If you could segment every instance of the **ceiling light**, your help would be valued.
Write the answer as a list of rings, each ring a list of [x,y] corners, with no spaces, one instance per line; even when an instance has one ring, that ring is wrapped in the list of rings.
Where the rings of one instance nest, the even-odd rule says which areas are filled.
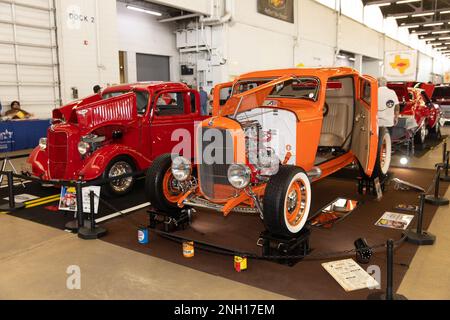
[[[426,16],[430,16],[436,14],[433,12],[429,12],[431,13],[425,13],[413,14],[412,17],[417,17]]]
[[[438,38],[438,40],[449,40],[450,38],[450,37],[442,37]]]
[[[405,16],[398,16],[392,17],[395,19],[403,19],[408,18],[408,15],[403,15]]]
[[[450,30],[445,30],[441,31],[437,31],[431,33],[433,34],[440,34],[449,33],[450,31]]]
[[[440,23],[435,23],[425,24],[423,25],[424,27],[435,26],[443,25],[445,23],[441,22],[438,22]]]
[[[450,10],[444,10],[446,11],[442,11],[438,13],[442,15],[443,14],[449,14],[450,12]]]
[[[354,58],[349,58],[350,61],[355,62],[357,60]]]
[[[423,1],[421,0],[400,0],[402,1],[397,1],[396,4],[402,4],[416,2]]]
[[[416,35],[421,36],[422,35],[426,35],[430,33],[428,32],[419,32],[421,33],[416,33]]]
[[[420,26],[418,25],[412,25],[408,26],[404,26],[404,27],[409,29],[410,28],[417,28]]]
[[[137,7],[129,5],[126,6],[126,8],[135,11],[149,14],[157,16],[162,16],[162,13],[150,10]]]
[[[336,57],[339,59],[347,59],[347,57],[343,55],[337,55]]]

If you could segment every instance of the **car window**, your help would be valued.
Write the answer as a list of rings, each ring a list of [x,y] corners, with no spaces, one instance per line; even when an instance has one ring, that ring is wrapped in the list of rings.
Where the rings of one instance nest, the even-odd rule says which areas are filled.
[[[156,111],[158,116],[166,116],[181,115],[185,114],[185,110],[184,95],[183,93],[178,93],[165,93],[159,96],[156,103],[157,111]]]
[[[274,98],[284,98],[305,99],[309,99],[315,101],[317,100],[320,88],[320,84],[317,79],[309,78],[300,78],[287,81],[276,86],[275,87],[269,96],[269,97]]]
[[[135,91],[137,106],[137,108],[138,114],[143,115],[146,113],[148,105],[149,99],[149,93],[145,91]],[[131,92],[129,91],[120,91],[116,92],[111,92],[103,95],[103,99],[108,99],[116,97]]]
[[[450,87],[436,87],[433,94],[433,100],[437,99],[448,98],[446,99],[450,98]]]
[[[363,101],[364,100],[367,104],[371,105],[372,99],[372,88],[370,82],[363,80],[362,81],[362,91],[361,96]]]

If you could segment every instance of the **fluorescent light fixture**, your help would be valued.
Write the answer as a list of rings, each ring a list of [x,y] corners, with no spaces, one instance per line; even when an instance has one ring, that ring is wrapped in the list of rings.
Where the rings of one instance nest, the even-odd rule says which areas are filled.
[[[413,25],[409,26],[407,26],[405,27],[409,29],[412,28],[417,28],[420,26],[418,25]]]
[[[449,33],[450,31],[450,30],[445,30],[441,31],[437,31],[431,33],[433,34],[442,34]]]
[[[397,16],[393,18],[395,19],[403,19],[408,18],[408,15],[403,15],[405,16]]]
[[[445,23],[441,22],[438,22],[440,23],[435,23],[425,24],[423,25],[424,27],[435,26],[443,25]]]
[[[441,45],[444,43],[432,43],[432,46],[436,46]]]
[[[441,37],[439,38],[437,39],[439,40],[450,40],[450,37]]]
[[[429,12],[431,13],[425,13],[413,14],[412,17],[419,17],[426,16],[430,16],[436,14],[433,12]]]
[[[391,5],[391,3],[383,3],[379,4],[369,4],[368,6],[382,7]]]
[[[149,14],[157,16],[162,16],[162,13],[146,9],[133,6],[129,5],[126,6],[126,8],[135,11]]]
[[[355,62],[357,60],[354,58],[349,58],[350,61]]]
[[[417,36],[426,35],[430,33],[428,32],[419,32],[421,33],[416,33]]]
[[[450,12],[450,10],[447,10],[439,12],[441,15],[444,14],[449,14]]]
[[[402,1],[397,1],[396,4],[404,4],[409,3],[423,1],[421,0],[400,0]]]
[[[341,55],[340,55],[335,56],[339,59],[347,59],[347,56]]]
[[[446,42],[443,44],[447,45],[450,45],[450,42]]]

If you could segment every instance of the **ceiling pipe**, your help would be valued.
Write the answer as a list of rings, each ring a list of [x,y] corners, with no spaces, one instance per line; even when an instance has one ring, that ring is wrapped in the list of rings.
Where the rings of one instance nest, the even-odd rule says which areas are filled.
[[[201,17],[202,15],[198,13],[193,13],[195,14],[191,14],[183,15],[179,16],[165,19],[157,20],[162,23],[177,21],[181,20],[194,18],[197,17]]]
[[[219,7],[219,2],[218,0],[214,0],[212,3],[211,13],[211,17],[207,17],[201,16],[200,19],[200,23],[203,25],[213,26],[216,25],[220,25],[224,24],[228,22],[232,19],[232,14],[230,9],[231,5],[229,0],[224,0],[223,2],[225,5],[225,13],[223,16],[219,17],[218,9]]]

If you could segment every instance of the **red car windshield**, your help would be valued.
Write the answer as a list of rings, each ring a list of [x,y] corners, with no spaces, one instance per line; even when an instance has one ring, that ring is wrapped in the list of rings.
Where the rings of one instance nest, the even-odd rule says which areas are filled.
[[[149,101],[149,93],[145,91],[133,91],[136,95],[137,99],[137,106],[138,114],[143,115],[146,113]],[[130,92],[128,91],[119,91],[115,92],[111,92],[107,93],[102,96],[104,100],[119,96]]]

